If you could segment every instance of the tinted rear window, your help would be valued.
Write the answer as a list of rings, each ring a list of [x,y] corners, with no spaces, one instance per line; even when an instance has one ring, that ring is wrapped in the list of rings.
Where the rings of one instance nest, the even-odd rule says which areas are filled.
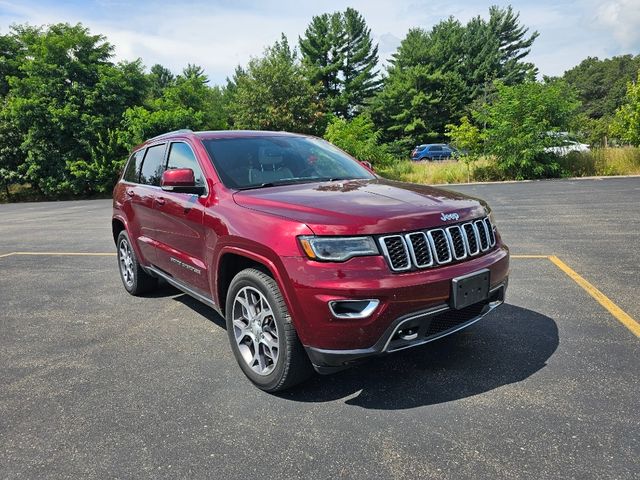
[[[164,170],[164,158],[165,144],[151,146],[147,149],[142,166],[140,177],[140,183],[150,185],[159,186],[162,174]]]
[[[144,155],[144,150],[139,150],[133,154],[130,158],[123,176],[123,180],[137,184],[139,175],[140,169]]]

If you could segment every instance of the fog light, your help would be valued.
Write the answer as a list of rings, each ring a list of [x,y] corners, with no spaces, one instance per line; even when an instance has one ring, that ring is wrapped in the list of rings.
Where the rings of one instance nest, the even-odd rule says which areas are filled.
[[[379,304],[379,300],[375,299],[366,299],[364,300],[334,300],[328,302],[329,308],[331,312],[336,318],[347,319],[359,319],[368,317],[372,314]]]

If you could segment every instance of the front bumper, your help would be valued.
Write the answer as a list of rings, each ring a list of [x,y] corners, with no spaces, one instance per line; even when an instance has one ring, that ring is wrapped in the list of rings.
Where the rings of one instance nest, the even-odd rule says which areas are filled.
[[[440,305],[399,317],[389,326],[385,332],[372,347],[359,349],[341,350],[324,349],[305,346],[308,355],[317,372],[323,374],[329,374],[359,363],[367,358],[410,348],[424,344],[454,333],[475,323],[492,311],[504,302],[508,281],[506,277],[502,283],[491,289],[488,300],[474,304],[460,310],[453,309],[447,304]]]
[[[485,254],[463,262],[405,273],[392,273],[382,256],[357,257],[340,264],[315,262],[299,257],[280,257],[289,276],[282,282],[287,295],[290,313],[299,338],[303,345],[323,350],[364,350],[372,348],[397,320],[416,313],[441,307],[450,303],[452,279],[485,269],[490,270],[490,290],[495,289],[506,281],[509,269],[509,251],[504,245],[500,245]],[[334,301],[379,299],[379,305],[372,314],[364,318],[337,318],[330,310],[330,302]]]

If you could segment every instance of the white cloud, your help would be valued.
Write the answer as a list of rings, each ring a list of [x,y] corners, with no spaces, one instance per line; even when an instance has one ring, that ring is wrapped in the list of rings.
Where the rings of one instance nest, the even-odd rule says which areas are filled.
[[[313,15],[346,9],[344,2],[337,0],[312,1],[288,0],[236,0],[233,4],[220,0],[196,0],[192,2],[152,2],[141,0],[133,4],[117,0],[63,0],[49,5],[32,0],[0,0],[0,30],[5,31],[11,23],[28,23],[36,25],[60,22],[82,22],[95,33],[103,33],[114,46],[117,59],[134,59],[140,56],[148,67],[158,62],[178,73],[188,62],[204,66],[213,83],[222,83],[238,64],[246,64],[250,57],[260,55],[265,47],[277,40],[283,31],[294,45]],[[557,75],[576,64],[588,55],[604,56],[622,53],[639,53],[640,23],[640,0],[575,0],[571,2],[540,0],[536,3],[513,0],[514,9],[521,12],[522,23],[541,33],[532,50],[530,60],[535,62],[543,74]],[[419,26],[428,29],[440,20],[452,15],[464,22],[477,15],[486,16],[491,3],[484,0],[465,0],[461,2],[409,0],[352,0],[349,5],[362,13],[379,45],[381,62],[389,58],[409,28]]]
[[[600,24],[611,32],[624,48],[634,49],[636,54],[640,48],[640,0],[608,0],[600,3],[596,10],[596,22]]]

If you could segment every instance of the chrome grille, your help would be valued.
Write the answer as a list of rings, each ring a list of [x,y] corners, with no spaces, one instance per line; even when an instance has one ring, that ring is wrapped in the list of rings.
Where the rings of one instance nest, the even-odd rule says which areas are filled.
[[[446,229],[450,242],[452,249],[453,256],[457,260],[461,260],[467,257],[466,249],[465,244],[464,237],[461,226],[453,226]]]
[[[443,229],[436,229],[428,231],[427,233],[437,261],[440,264],[448,263],[452,261],[452,257],[449,242],[446,234]]]
[[[470,222],[446,227],[414,232],[402,235],[397,234],[384,236],[378,239],[383,253],[391,269],[396,272],[410,270],[414,268],[424,268],[437,266],[479,255],[495,246],[496,238],[493,226],[487,217]]]
[[[480,251],[477,238],[477,230],[472,223],[467,223],[462,226],[465,235],[466,245],[468,254],[472,256],[477,255]]]
[[[488,250],[490,246],[486,225],[483,220],[476,220],[474,224],[477,230],[479,242],[480,247],[482,251]]]
[[[488,233],[489,237],[490,246],[492,247],[496,244],[495,233],[493,227],[489,218],[487,216],[484,220],[485,225],[487,228]]]
[[[392,270],[397,271],[409,270],[411,267],[408,250],[403,237],[399,235],[391,235],[391,236],[380,237],[380,244],[387,260],[388,260]]]
[[[428,238],[424,232],[415,232],[405,236],[413,264],[419,268],[424,268],[433,265],[434,262]]]

